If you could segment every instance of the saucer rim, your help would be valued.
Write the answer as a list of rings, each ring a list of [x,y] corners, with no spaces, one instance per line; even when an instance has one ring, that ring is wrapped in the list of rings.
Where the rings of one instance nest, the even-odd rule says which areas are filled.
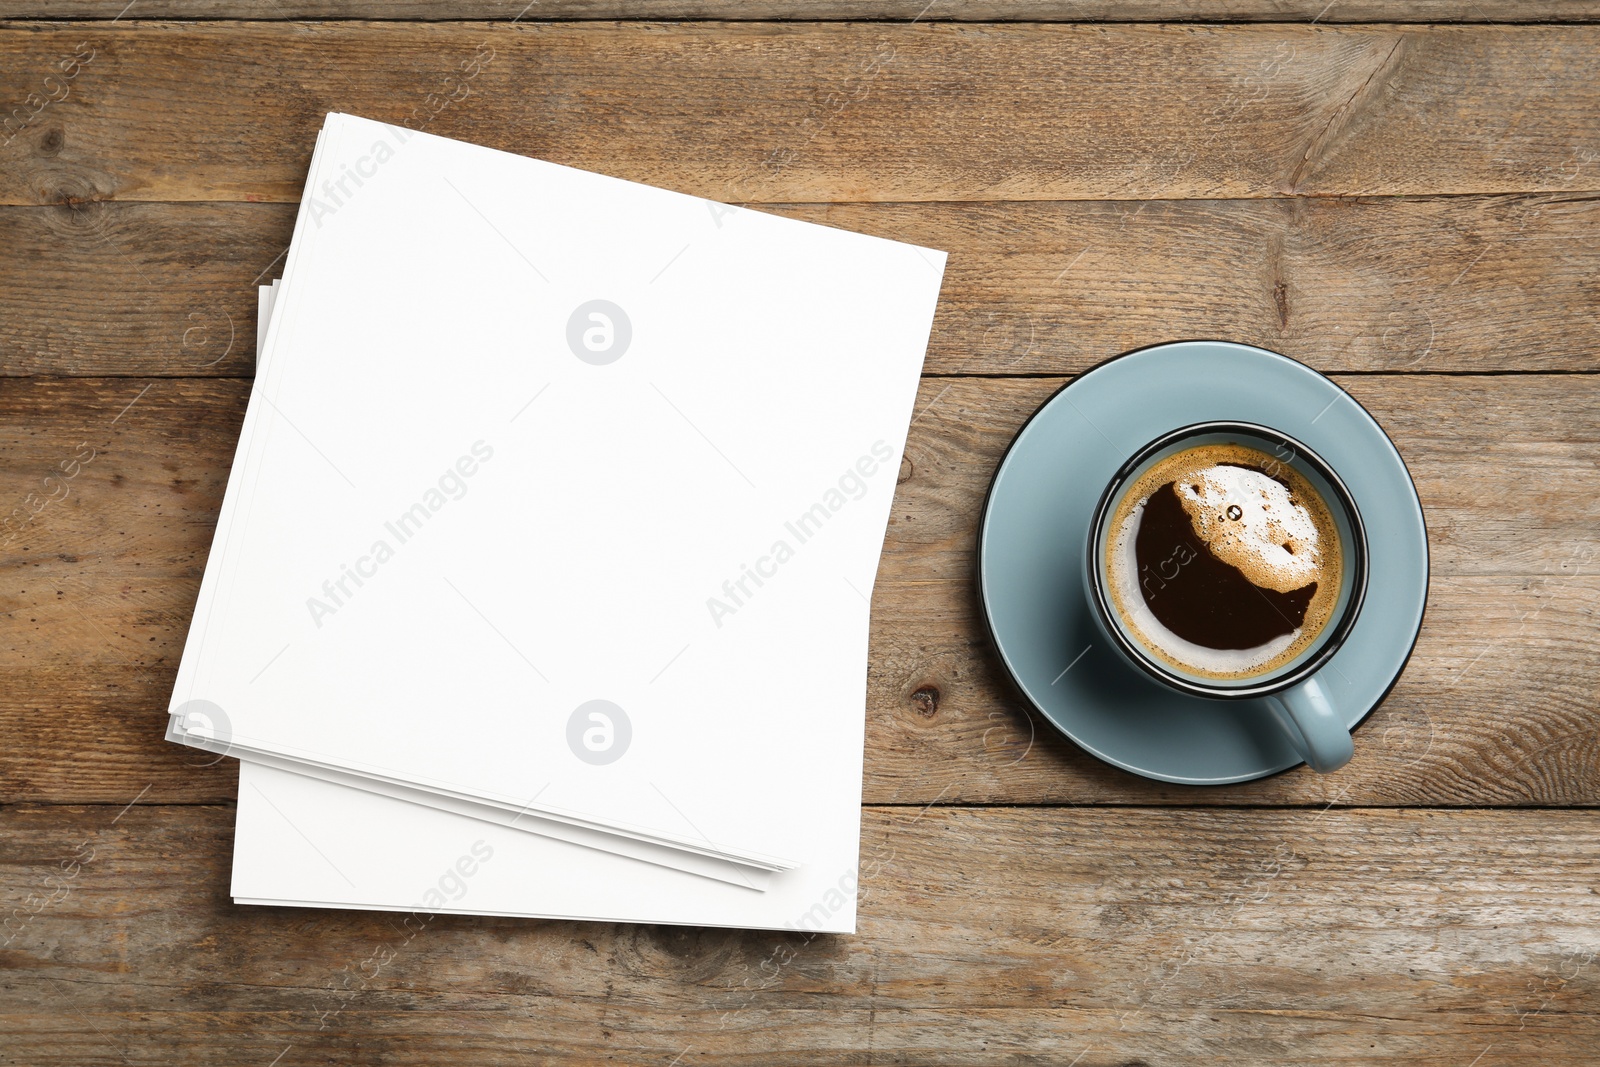
[[[1169,784],[1199,787],[1239,784],[1272,778],[1306,765],[1302,759],[1262,772],[1211,778],[1174,776],[1137,767],[1084,743],[1065,728],[1027,692],[997,636],[984,580],[985,535],[991,521],[991,506],[997,481],[1030,426],[1065,392],[1097,370],[1125,358],[1153,350],[1200,344],[1226,346],[1268,356],[1316,375],[1358,408],[1375,426],[1398,461],[1410,487],[1422,533],[1423,604],[1405,654],[1381,693],[1364,709],[1351,727],[1352,734],[1386,701],[1410,664],[1426,620],[1432,573],[1431,546],[1426,516],[1411,470],[1393,439],[1374,415],[1329,375],[1285,354],[1243,342],[1211,337],[1193,337],[1156,342],[1119,352],[1073,374],[1038,405],[1015,431],[990,475],[981,506],[974,544],[973,578],[977,605],[987,643],[1002,667],[1007,681],[1029,711],[1043,718],[1063,739],[1100,761],[1137,777]]]

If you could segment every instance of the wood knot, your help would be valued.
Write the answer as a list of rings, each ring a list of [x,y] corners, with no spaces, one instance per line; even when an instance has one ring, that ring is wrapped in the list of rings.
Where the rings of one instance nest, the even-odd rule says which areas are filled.
[[[45,131],[38,141],[37,146],[39,154],[46,156],[57,156],[65,146],[64,130],[59,126],[53,126]]]
[[[50,216],[65,231],[80,233],[87,231],[96,233],[103,232],[107,222],[103,198],[94,189],[78,185],[56,190],[40,189],[41,203],[59,209]]]
[[[733,968],[735,962],[747,952],[753,939],[733,930],[710,928],[645,926],[621,944],[625,961],[631,956],[635,967],[648,973],[659,973],[665,964],[695,983],[714,983]]]
[[[909,455],[903,454],[897,478],[897,484],[903,484],[912,478],[914,471],[914,465]]]
[[[38,186],[39,201],[41,205],[53,206],[67,209],[68,214],[81,217],[87,209],[93,209],[113,198],[113,194],[101,189],[88,176],[80,174],[52,175],[56,180],[49,185]]]
[[[918,707],[923,716],[932,718],[937,712],[941,695],[937,686],[929,684],[921,686],[911,693],[911,699]]]
[[[56,194],[55,205],[68,208],[74,211],[103,202],[100,198],[92,194],[80,196],[64,191]]]

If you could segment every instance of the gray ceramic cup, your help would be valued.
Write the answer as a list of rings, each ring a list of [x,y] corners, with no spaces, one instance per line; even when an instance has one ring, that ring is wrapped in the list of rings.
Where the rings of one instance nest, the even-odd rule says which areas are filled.
[[[1091,613],[1105,636],[1131,664],[1164,685],[1186,694],[1218,700],[1260,700],[1310,767],[1319,772],[1334,771],[1352,759],[1353,743],[1344,718],[1317,674],[1334,656],[1354,625],[1367,591],[1368,549],[1364,527],[1352,495],[1332,468],[1305,445],[1275,429],[1252,423],[1212,421],[1173,430],[1140,449],[1117,471],[1104,491],[1089,526],[1086,584]],[[1126,488],[1157,462],[1193,446],[1236,443],[1261,451],[1300,474],[1323,496],[1344,548],[1340,592],[1332,613],[1316,639],[1294,659],[1260,675],[1225,681],[1185,672],[1153,656],[1119,616],[1108,589],[1107,553],[1108,527]]]

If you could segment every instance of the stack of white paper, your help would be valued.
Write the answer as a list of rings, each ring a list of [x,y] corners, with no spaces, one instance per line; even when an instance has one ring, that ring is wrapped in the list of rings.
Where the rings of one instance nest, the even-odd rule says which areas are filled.
[[[870,596],[944,261],[943,253],[722,205],[343,115],[329,115],[319,140],[283,278],[264,297],[257,377],[172,702],[169,739],[242,759],[233,891],[236,901],[852,931]]]

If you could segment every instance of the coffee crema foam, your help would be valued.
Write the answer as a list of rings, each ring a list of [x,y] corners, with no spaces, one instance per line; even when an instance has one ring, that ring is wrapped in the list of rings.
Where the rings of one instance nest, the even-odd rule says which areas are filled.
[[[1240,444],[1209,444],[1187,449],[1159,461],[1125,489],[1108,526],[1106,553],[1107,583],[1117,613],[1128,629],[1154,657],[1182,671],[1218,680],[1262,676],[1293,661],[1315,641],[1335,613],[1341,585],[1344,552],[1328,504],[1300,472],[1263,451]]]

